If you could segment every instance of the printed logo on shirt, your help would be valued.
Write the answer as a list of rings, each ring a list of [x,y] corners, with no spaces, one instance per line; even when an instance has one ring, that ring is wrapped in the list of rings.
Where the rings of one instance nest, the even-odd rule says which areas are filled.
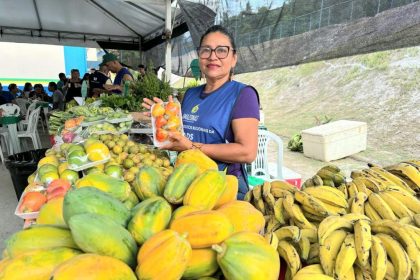
[[[197,112],[199,109],[199,105],[197,105],[193,107],[191,111],[192,114],[193,112],[193,114]]]
[[[199,116],[195,115],[188,114],[184,113],[183,116],[183,120],[186,121],[194,122],[198,121]]]

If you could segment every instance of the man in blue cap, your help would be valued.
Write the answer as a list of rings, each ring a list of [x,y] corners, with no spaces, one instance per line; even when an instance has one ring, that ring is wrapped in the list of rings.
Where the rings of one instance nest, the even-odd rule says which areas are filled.
[[[114,73],[116,73],[116,76],[114,80],[113,85],[106,85],[106,84],[103,86],[106,90],[111,91],[114,93],[121,94],[123,89],[123,86],[124,82],[129,81],[133,81],[133,77],[132,75],[127,68],[123,67],[119,61],[118,60],[117,56],[111,53],[106,53],[108,54],[103,55],[103,59],[102,64],[106,65],[109,70]]]

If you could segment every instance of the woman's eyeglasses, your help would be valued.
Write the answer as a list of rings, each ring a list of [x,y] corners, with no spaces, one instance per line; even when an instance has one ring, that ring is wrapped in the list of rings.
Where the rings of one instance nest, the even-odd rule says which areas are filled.
[[[222,59],[226,58],[228,56],[230,49],[230,47],[228,46],[219,46],[213,49],[212,48],[203,46],[204,47],[201,47],[197,48],[198,56],[203,59],[206,59],[210,57],[213,50],[217,58]],[[236,50],[232,49],[233,52]]]

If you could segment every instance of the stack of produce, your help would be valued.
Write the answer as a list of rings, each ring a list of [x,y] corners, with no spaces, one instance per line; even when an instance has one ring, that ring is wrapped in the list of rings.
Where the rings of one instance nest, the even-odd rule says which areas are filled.
[[[285,182],[279,181],[267,182],[247,193],[245,200],[250,202],[266,216],[265,238],[277,249],[280,256],[288,265],[286,279],[420,279],[420,202],[416,197],[420,189],[420,169],[418,161],[407,161],[384,169],[378,166],[372,166],[360,171],[352,171],[352,181],[346,182],[340,170],[335,166],[327,166],[318,171],[316,175],[305,182],[303,190],[299,190]],[[310,265],[303,268],[303,264]]]
[[[53,111],[49,117],[49,134],[52,135],[59,135],[62,128],[66,120],[71,119],[74,115],[68,112],[58,111]]]
[[[33,279],[181,279],[248,279],[278,279],[280,264],[276,250],[258,234],[264,227],[264,216],[248,202],[236,201],[238,186],[237,178],[217,171],[217,164],[198,150],[182,152],[177,160],[173,173],[166,179],[158,169],[150,166],[142,167],[136,177],[133,190],[126,182],[101,173],[88,174],[75,183],[75,189],[69,191],[61,201],[47,207],[52,200],[40,209],[54,217],[41,227],[33,226],[12,235],[6,242],[6,246],[0,266],[0,279],[27,279],[28,275]],[[137,201],[131,204],[127,201]]]

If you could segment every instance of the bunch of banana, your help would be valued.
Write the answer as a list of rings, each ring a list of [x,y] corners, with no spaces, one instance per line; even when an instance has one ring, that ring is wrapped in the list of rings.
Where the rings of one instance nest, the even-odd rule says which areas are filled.
[[[341,172],[340,168],[334,165],[327,165],[323,167],[315,174],[322,178],[323,184],[323,185],[328,186],[334,187],[338,188],[341,184],[345,183],[346,181],[344,174]]]
[[[405,161],[391,166],[385,167],[385,170],[389,171],[391,173],[404,181],[411,189],[417,193],[419,193],[420,191],[420,161],[412,160],[410,161]]]

